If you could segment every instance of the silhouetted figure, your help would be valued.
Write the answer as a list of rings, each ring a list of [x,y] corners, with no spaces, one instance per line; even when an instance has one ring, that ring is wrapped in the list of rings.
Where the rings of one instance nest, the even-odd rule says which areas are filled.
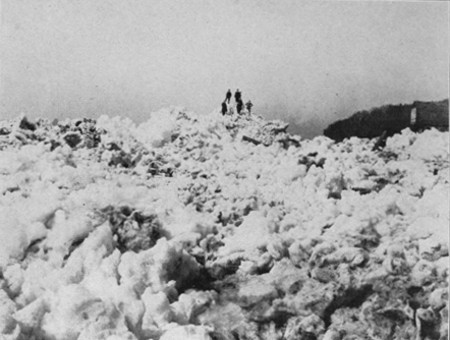
[[[228,109],[226,102],[224,102],[226,101],[222,102],[222,110],[221,108],[222,115],[225,115],[227,113]]]
[[[249,113],[251,113],[251,109],[253,105],[251,101],[250,100],[245,104],[246,106],[246,108]]]
[[[241,110],[242,112],[243,106],[243,102],[240,98],[237,102],[236,109],[238,114],[240,114]]]
[[[226,94],[226,100],[229,104],[232,96],[231,90],[229,89]]]
[[[372,151],[380,150],[384,148],[386,144],[387,136],[387,132],[385,129],[382,134],[378,139],[374,145],[372,149]]]
[[[238,101],[241,100],[241,91],[240,93],[239,89],[237,89],[234,96],[235,98],[236,103],[240,102]]]

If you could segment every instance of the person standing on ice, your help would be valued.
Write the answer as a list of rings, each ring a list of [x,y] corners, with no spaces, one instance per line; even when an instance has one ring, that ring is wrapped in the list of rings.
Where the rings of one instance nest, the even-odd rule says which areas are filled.
[[[231,90],[229,89],[226,94],[226,102],[227,100],[229,105],[232,95]]]
[[[226,102],[224,102],[226,101],[222,102],[222,107],[221,111],[223,116],[227,113],[228,109]]]
[[[253,105],[251,101],[249,100],[245,105],[248,112],[249,113],[251,113],[251,109]]]
[[[241,91],[240,93],[239,89],[237,89],[234,96],[235,98],[235,102],[238,103],[239,101],[240,99],[241,101]]]

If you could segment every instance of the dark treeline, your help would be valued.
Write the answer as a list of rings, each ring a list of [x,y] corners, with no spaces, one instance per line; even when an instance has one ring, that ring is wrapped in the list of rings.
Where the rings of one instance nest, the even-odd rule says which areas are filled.
[[[436,102],[423,102],[417,101],[412,104],[389,105],[357,112],[347,119],[337,121],[328,126],[324,131],[324,135],[337,141],[354,136],[361,138],[373,138],[381,135],[386,131],[385,135],[390,136],[408,127],[415,131],[419,131],[427,128],[434,127],[443,130],[448,130],[449,124],[449,99]]]

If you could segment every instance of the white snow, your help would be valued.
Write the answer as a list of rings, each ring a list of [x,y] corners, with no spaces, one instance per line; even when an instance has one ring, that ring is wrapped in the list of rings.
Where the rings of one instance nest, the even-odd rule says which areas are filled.
[[[408,129],[388,139],[384,155],[371,151],[374,141],[352,138],[337,144],[322,136],[284,148],[277,140],[286,136],[284,132],[273,132],[282,122],[267,123],[259,117],[202,116],[184,112],[181,108],[170,108],[151,115],[148,121],[137,125],[127,118],[101,116],[96,125],[101,133],[101,144],[96,148],[60,146],[51,151],[47,140],[61,138],[56,126],[41,127],[33,134],[42,136],[41,140],[28,137],[34,133],[16,127],[7,142],[0,144],[0,335],[2,339],[22,339],[32,335],[46,339],[125,339],[196,340],[211,339],[214,331],[226,335],[233,323],[236,331],[255,335],[255,328],[244,323],[257,312],[244,309],[259,305],[258,318],[271,318],[271,310],[282,305],[303,315],[300,320],[290,320],[288,333],[294,336],[296,327],[326,334],[320,319],[297,292],[294,277],[307,280],[306,273],[296,274],[298,270],[311,270],[313,277],[299,286],[311,302],[320,295],[325,302],[332,294],[325,288],[327,280],[336,280],[344,285],[356,282],[377,282],[407,266],[411,269],[411,282],[418,286],[433,285],[430,299],[432,306],[442,306],[443,285],[448,279],[449,173],[449,134],[432,129],[417,134]],[[126,207],[145,216],[154,216],[155,240],[150,248],[134,251],[119,248],[121,222],[105,212],[107,207],[118,209]],[[240,283],[235,290],[220,292],[195,286],[204,279],[203,269],[226,277],[231,267]],[[109,165],[110,158],[119,152],[109,148],[114,142],[123,153],[131,155],[136,163],[130,168]],[[262,142],[258,145],[242,140],[243,135]],[[322,284],[316,293],[308,295],[307,290]],[[150,166],[158,166],[156,174],[150,175]],[[263,305],[262,300],[275,301],[273,306]],[[168,168],[174,171],[172,177],[165,175]],[[288,295],[278,296],[280,288]]]

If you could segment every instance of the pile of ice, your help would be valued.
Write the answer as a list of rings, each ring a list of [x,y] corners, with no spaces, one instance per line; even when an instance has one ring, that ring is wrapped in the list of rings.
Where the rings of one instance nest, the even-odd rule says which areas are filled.
[[[415,134],[408,129],[389,139],[383,151],[371,151],[375,141],[354,138],[338,143],[322,136],[309,141],[286,133],[286,124],[278,121],[268,122],[257,116],[200,116],[173,107],[151,115],[148,121],[138,126],[128,119],[103,116],[97,120],[29,121],[24,117],[0,123],[0,319],[0,339],[193,339],[447,339],[448,331],[449,134],[435,130]]]

